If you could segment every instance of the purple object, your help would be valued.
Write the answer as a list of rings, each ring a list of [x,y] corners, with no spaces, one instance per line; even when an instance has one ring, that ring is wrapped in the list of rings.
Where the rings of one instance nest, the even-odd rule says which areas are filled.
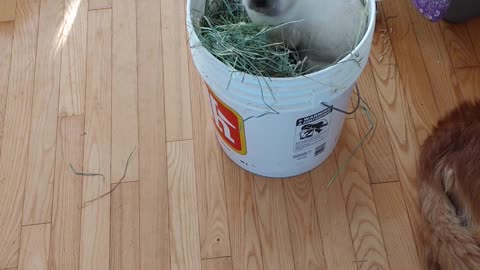
[[[433,22],[437,22],[443,19],[447,12],[450,5],[451,0],[412,0],[414,4],[419,11],[421,13],[431,21]]]

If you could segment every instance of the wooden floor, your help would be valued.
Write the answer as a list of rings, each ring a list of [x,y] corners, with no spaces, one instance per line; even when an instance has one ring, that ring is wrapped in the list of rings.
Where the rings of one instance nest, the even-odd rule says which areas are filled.
[[[375,135],[355,156],[339,179],[328,190],[325,185],[368,128],[368,120],[360,113],[346,120],[344,131],[334,155],[319,168],[298,178],[273,181],[255,176],[240,169],[224,156],[216,142],[207,102],[203,95],[205,88],[189,57],[184,24],[184,1],[174,0],[17,0],[15,22],[0,22],[0,269],[37,270],[168,270],[375,270],[380,269],[407,270],[425,269],[419,233],[415,170],[419,147],[438,118],[462,100],[480,97],[480,19],[464,25],[430,24],[412,8],[409,0],[382,0],[370,61],[359,82],[360,90],[379,122]]]

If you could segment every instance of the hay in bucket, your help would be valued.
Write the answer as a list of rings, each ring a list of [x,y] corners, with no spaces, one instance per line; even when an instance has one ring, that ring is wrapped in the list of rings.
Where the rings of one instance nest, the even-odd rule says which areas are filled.
[[[321,69],[320,67],[308,67],[305,63],[307,58],[301,58],[301,52],[283,42],[273,42],[268,38],[269,33],[289,24],[299,23],[294,21],[275,26],[262,26],[254,24],[250,19],[241,0],[207,0],[204,15],[194,22],[194,28],[200,41],[200,45],[207,49],[210,53],[233,70],[261,77],[293,77],[302,76]],[[364,4],[365,8],[363,12],[365,15],[363,20],[360,24],[358,34],[352,47],[352,52],[361,40],[361,34],[367,26],[368,15],[366,2]],[[335,64],[347,55],[341,55],[332,65]]]

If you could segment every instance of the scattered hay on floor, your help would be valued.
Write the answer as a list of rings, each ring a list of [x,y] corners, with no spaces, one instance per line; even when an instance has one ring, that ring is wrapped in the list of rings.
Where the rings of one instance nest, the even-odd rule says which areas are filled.
[[[136,146],[132,151],[128,157],[125,167],[123,176],[119,179],[119,181],[107,192],[95,198],[89,200],[84,203],[81,208],[84,208],[88,206],[94,202],[100,200],[105,197],[109,195],[117,189],[119,185],[123,183],[126,177],[127,172],[130,160],[132,156],[136,149]],[[105,176],[102,174],[96,173],[80,172],[76,171],[72,165],[70,163],[70,167],[73,173],[76,175],[89,177],[100,176],[102,177],[102,180],[105,180]]]

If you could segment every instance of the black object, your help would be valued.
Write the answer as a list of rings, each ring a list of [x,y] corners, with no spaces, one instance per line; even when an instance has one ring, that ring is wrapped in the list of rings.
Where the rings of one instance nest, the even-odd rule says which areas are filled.
[[[480,16],[480,0],[451,0],[451,2],[447,12],[444,18],[445,21],[452,23],[463,23],[469,20]]]

